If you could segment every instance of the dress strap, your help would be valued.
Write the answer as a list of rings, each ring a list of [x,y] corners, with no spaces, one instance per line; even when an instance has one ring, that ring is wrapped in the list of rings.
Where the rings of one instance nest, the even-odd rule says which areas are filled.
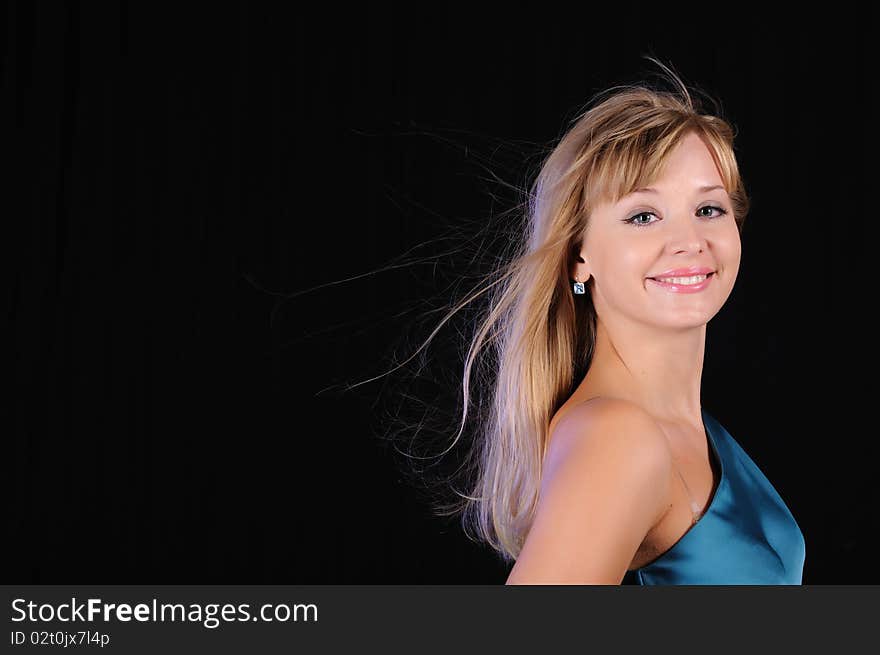
[[[700,505],[692,497],[687,484],[685,480],[677,466],[676,465],[676,470],[684,485],[689,498],[693,515],[692,524],[696,524],[699,520],[702,513]]]
[[[686,481],[673,457],[673,464],[685,488],[690,504],[692,512],[692,525],[696,524],[700,519],[702,515],[701,505],[694,500]],[[711,438],[708,433],[708,428],[706,428],[706,434],[707,438]],[[709,445],[710,450],[714,447]],[[711,458],[711,451],[710,453],[710,460]]]

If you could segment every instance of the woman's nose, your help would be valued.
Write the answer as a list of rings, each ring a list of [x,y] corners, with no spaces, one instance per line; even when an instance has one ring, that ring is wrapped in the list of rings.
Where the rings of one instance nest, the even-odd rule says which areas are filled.
[[[673,253],[684,252],[701,252],[705,246],[705,238],[702,234],[695,217],[689,220],[681,219],[669,235],[669,245]]]

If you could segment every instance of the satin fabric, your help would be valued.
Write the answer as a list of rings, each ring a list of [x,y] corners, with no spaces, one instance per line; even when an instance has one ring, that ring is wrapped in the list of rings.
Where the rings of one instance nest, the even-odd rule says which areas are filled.
[[[643,567],[627,572],[624,583],[647,585],[800,585],[805,557],[805,541],[798,524],[780,496],[759,468],[734,439],[706,410],[702,410],[703,422],[712,452],[720,466],[721,477],[708,507],[702,516],[671,548]]]

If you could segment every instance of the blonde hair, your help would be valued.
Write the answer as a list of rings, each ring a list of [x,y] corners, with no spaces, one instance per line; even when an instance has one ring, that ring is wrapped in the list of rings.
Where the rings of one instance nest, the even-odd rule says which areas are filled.
[[[596,316],[588,286],[586,295],[573,296],[569,277],[593,207],[604,201],[615,202],[635,189],[654,182],[668,154],[684,135],[693,131],[704,141],[715,161],[734,210],[734,217],[740,232],[749,206],[733,148],[734,130],[724,119],[705,112],[674,71],[648,56],[665,70],[677,91],[663,91],[644,83],[613,87],[594,96],[543,161],[524,204],[522,237],[510,246],[503,264],[489,273],[474,290],[453,306],[422,347],[452,315],[479,297],[487,299],[469,337],[462,378],[460,424],[452,446],[462,435],[472,401],[471,383],[479,356],[484,356],[485,370],[477,379],[490,389],[487,400],[475,412],[478,424],[465,467],[467,494],[456,490],[457,501],[438,507],[440,514],[460,515],[466,535],[491,546],[508,562],[517,558],[534,519],[550,420],[589,369],[595,340]]]

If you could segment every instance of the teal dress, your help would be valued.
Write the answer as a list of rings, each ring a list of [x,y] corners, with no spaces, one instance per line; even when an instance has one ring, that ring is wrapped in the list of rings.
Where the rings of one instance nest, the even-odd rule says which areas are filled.
[[[805,557],[805,541],[798,524],[780,496],[759,468],[734,439],[709,413],[702,409],[703,422],[711,449],[719,468],[721,476],[709,505],[696,523],[669,549],[653,561],[626,574],[623,584],[658,585],[800,585]]]

